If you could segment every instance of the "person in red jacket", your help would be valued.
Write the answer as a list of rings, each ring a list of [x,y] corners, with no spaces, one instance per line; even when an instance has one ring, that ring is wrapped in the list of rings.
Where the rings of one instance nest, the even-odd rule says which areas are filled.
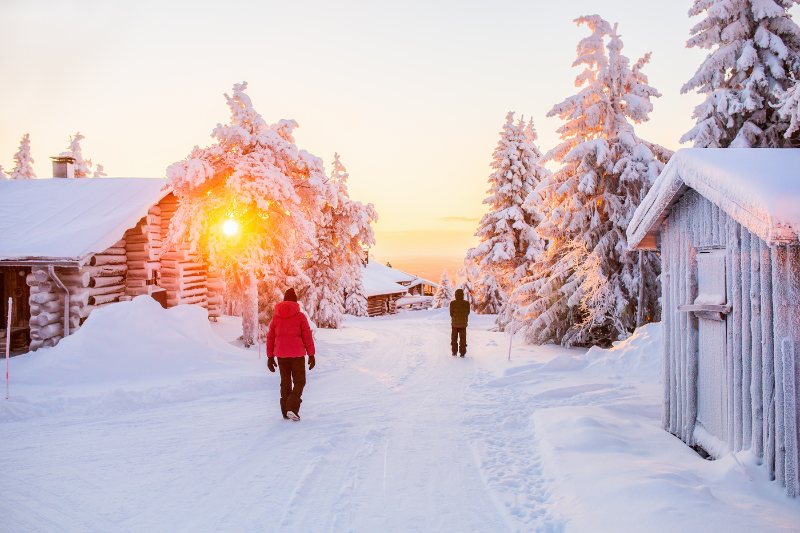
[[[307,318],[300,308],[294,288],[290,288],[285,292],[284,301],[276,305],[274,316],[269,326],[267,342],[268,367],[271,372],[275,372],[276,364],[275,359],[277,355],[281,379],[280,390],[281,394],[280,405],[284,418],[299,421],[299,408],[302,401],[301,396],[306,381],[305,372],[305,355],[308,354],[308,369],[313,369],[315,365],[315,348],[311,330]]]

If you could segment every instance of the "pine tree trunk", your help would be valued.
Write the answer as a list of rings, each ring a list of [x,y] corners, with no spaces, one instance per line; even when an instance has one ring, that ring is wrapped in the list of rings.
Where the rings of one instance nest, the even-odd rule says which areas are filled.
[[[644,251],[640,250],[638,259],[639,265],[640,291],[638,299],[636,326],[638,328],[644,325],[645,317],[645,294],[646,286],[644,268]]]
[[[258,315],[258,310],[257,285],[255,276],[250,272],[246,272],[238,275],[240,288],[239,295],[242,315],[243,341],[245,347],[253,346],[256,343]]]

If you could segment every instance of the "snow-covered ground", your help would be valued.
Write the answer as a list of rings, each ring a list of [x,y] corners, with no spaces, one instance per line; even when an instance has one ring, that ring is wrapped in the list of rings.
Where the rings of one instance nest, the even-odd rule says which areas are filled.
[[[488,331],[494,317],[471,316],[467,359],[450,357],[447,310],[415,311],[391,317],[349,320],[343,329],[317,331],[317,368],[310,370],[299,424],[280,418],[277,375],[269,373],[256,347],[246,351],[230,344],[241,331],[236,319],[226,317],[210,326],[200,310],[185,305],[166,311],[144,297],[95,311],[81,330],[55,347],[11,359],[11,401],[0,400],[0,531],[266,531],[331,532],[476,531],[674,532],[798,531],[800,502],[787,498],[748,452],[709,462],[660,429],[660,328],[651,324],[611,350],[576,350],[515,344],[508,363],[508,337]]]

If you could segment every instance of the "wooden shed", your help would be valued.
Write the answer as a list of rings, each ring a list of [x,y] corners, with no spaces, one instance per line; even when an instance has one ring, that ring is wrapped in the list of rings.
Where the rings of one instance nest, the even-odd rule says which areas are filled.
[[[27,330],[30,349],[55,345],[62,338],[76,331],[93,310],[138,295],[160,293],[167,307],[188,303],[207,307],[210,317],[220,316],[222,306],[222,281],[209,273],[205,261],[189,252],[189,245],[181,244],[169,250],[162,250],[161,245],[169,227],[169,220],[179,206],[165,179],[119,178],[55,178],[49,179],[0,181],[0,270],[3,280],[3,295],[10,291],[22,298],[17,300],[12,326]],[[19,276],[26,282],[20,295]],[[3,301],[4,315],[7,302],[7,295]]]
[[[633,249],[660,250],[662,260],[663,396],[663,427],[690,445],[699,445],[715,457],[751,448],[791,497],[799,494],[798,451],[800,416],[800,240],[800,149],[682,149],[675,154],[633,216],[628,229],[628,245]]]

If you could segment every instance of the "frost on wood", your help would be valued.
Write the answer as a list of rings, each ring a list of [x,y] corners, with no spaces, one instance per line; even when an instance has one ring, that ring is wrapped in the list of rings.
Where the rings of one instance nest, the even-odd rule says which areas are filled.
[[[687,46],[711,50],[695,74],[681,89],[682,94],[694,90],[707,96],[694,110],[695,126],[681,138],[681,142],[693,141],[695,147],[780,147],[796,145],[796,97],[790,89],[793,81],[800,79],[800,29],[793,21],[788,11],[798,0],[696,0],[689,12],[690,17],[703,15],[703,19],[692,28]]]
[[[444,268],[438,287],[434,296],[433,308],[447,308],[454,297],[454,290],[446,270]]]
[[[17,152],[14,156],[15,165],[8,177],[10,179],[35,179],[36,175],[33,170],[32,165],[35,160],[31,157],[30,148],[30,134],[26,133],[22,138]]]
[[[231,292],[240,302],[244,325],[244,343],[248,345],[255,343],[257,314],[255,284],[260,279],[265,292],[260,299],[268,298],[261,313],[271,313],[271,304],[278,301],[285,286],[303,278],[296,261],[312,250],[316,242],[316,228],[322,218],[322,205],[335,199],[335,192],[325,176],[322,160],[296,147],[292,133],[297,124],[294,120],[283,120],[269,126],[253,107],[244,84],[234,84],[232,96],[225,95],[231,114],[229,125],[218,124],[211,134],[217,141],[207,148],[195,147],[186,159],[173,164],[167,170],[167,176],[181,205],[172,219],[166,245],[186,240],[191,243],[191,250],[207,258],[210,264],[234,281]],[[235,221],[236,231],[231,234],[223,232],[224,222]]]
[[[347,187],[348,172],[335,153],[329,184],[336,194],[322,209],[322,216],[316,231],[316,244],[302,261],[304,274],[309,278],[310,284],[303,294],[302,300],[312,319],[320,328],[338,328],[344,320],[345,306],[345,296],[349,289],[355,299],[351,303],[351,309],[358,313],[362,312],[360,297],[364,297],[361,267],[364,248],[374,245],[375,239],[371,224],[377,221],[378,216],[372,204],[365,205],[350,198]],[[366,298],[364,298],[363,313],[356,316],[364,316],[366,312]]]
[[[800,305],[800,245],[769,245],[695,190],[689,189],[671,209],[661,231],[661,247],[664,269],[662,276],[665,315],[662,323],[664,340],[663,382],[664,393],[663,427],[689,444],[696,443],[716,449],[715,438],[733,453],[750,449],[791,495],[800,490],[798,471],[798,363],[795,350],[800,338],[800,315],[792,311]],[[678,306],[693,303],[714,303],[722,301],[731,306],[731,311],[720,320],[692,317],[693,313],[677,311]]]
[[[526,201],[526,208],[537,207],[543,218],[536,228],[537,235],[549,243],[510,298],[516,321],[528,342],[541,343],[554,342],[569,345],[604,343],[627,337],[636,327],[640,300],[645,308],[641,315],[647,322],[659,320],[657,277],[660,269],[657,254],[647,253],[641,258],[628,252],[625,231],[635,210],[672,154],[669,150],[638,138],[631,124],[647,121],[652,110],[651,98],[660,96],[640,70],[650,61],[648,53],[632,66],[621,52],[623,44],[615,28],[597,15],[578,18],[576,23],[587,25],[592,34],[580,42],[574,66],[583,65],[586,69],[575,80],[580,92],[553,107],[547,116],[559,116],[565,123],[557,130],[563,141],[544,157],[561,163],[561,170],[542,180]]]

